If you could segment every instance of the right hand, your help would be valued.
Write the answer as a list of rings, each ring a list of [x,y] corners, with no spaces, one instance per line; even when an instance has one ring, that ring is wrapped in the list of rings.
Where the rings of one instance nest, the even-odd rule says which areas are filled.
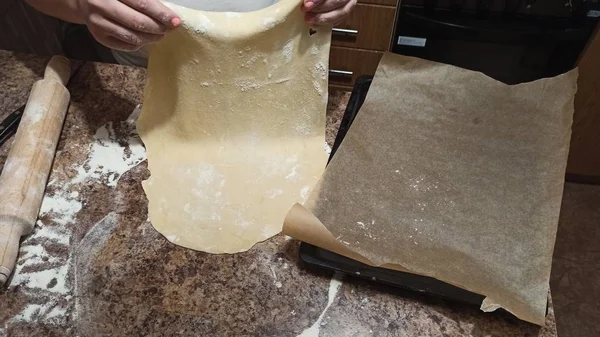
[[[161,39],[168,30],[176,27],[181,23],[181,19],[170,9],[159,0],[77,0],[87,26],[94,37],[102,44],[113,49],[128,51],[135,51],[146,45],[156,42]]]

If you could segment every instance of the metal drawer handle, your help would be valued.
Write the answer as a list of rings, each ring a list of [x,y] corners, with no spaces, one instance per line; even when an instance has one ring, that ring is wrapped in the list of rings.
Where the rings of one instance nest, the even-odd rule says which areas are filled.
[[[353,76],[353,72],[352,71],[336,70],[331,69],[330,71],[329,69],[329,73],[335,75]]]
[[[331,33],[338,34],[357,35],[358,35],[359,31],[357,30],[351,29],[333,28]]]

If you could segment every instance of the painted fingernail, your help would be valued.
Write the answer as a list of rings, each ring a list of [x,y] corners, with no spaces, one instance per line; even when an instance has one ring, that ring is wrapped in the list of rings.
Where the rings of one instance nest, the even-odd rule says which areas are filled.
[[[175,27],[177,27],[181,24],[181,20],[177,17],[175,17],[170,20],[171,24]]]

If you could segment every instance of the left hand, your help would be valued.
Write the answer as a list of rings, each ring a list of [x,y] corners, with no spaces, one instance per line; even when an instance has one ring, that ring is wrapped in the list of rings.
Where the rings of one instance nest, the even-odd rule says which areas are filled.
[[[349,14],[356,4],[356,0],[304,0],[301,8],[304,13],[305,11],[305,20],[309,23],[316,25],[336,25],[345,19]]]

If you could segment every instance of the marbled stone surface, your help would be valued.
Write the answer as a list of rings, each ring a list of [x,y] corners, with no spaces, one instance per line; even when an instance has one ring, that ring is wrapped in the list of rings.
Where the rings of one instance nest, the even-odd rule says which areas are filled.
[[[23,241],[16,271],[9,285],[0,295],[0,336],[300,336],[377,336],[557,336],[552,306],[545,327],[541,328],[520,321],[504,313],[485,314],[474,307],[349,278],[338,279],[329,274],[306,270],[298,264],[298,242],[279,236],[259,244],[246,253],[231,255],[209,255],[173,245],[152,229],[147,220],[147,202],[140,183],[149,175],[132,122],[125,121],[141,100],[146,71],[141,69],[100,64],[85,64],[69,86],[72,96],[71,103],[56,155],[39,222],[34,233]],[[46,59],[0,51],[0,118],[24,103],[32,83],[40,77]],[[327,136],[331,145],[348,95],[334,92],[330,99]],[[114,158],[115,152],[126,163],[120,166],[112,162],[98,163],[98,158]],[[576,201],[579,186],[569,186],[566,196]],[[0,150],[0,166],[4,164],[8,143]]]
[[[600,336],[600,220],[600,186],[577,184],[567,184],[565,187],[552,268],[551,284],[559,334],[562,337],[587,337]]]

